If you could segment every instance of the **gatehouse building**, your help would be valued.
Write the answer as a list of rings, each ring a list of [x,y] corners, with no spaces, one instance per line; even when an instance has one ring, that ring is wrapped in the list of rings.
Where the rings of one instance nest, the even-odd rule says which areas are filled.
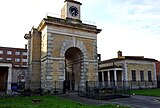
[[[61,90],[65,87],[69,90],[76,90],[79,88],[84,89],[86,81],[98,81],[98,71],[97,48],[97,34],[101,32],[101,29],[99,29],[94,25],[86,24],[81,21],[81,7],[82,3],[72,0],[64,0],[64,6],[61,11],[61,18],[51,17],[53,16],[48,16],[42,20],[37,28],[32,28],[29,33],[25,34],[24,38],[28,40],[28,67],[29,65],[28,72],[29,82],[28,86],[32,89],[42,88],[45,90],[50,90],[55,88],[55,87]]]

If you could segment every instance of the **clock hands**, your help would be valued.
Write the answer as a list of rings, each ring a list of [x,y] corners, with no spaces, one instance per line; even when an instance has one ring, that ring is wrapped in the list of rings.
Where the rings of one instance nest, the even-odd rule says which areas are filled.
[[[78,15],[78,9],[76,7],[72,6],[69,8],[69,10],[71,15],[75,17]]]

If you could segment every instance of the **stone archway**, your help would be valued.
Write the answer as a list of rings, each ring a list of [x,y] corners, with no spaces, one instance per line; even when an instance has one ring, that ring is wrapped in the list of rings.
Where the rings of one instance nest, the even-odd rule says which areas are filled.
[[[65,81],[68,82],[67,89],[70,90],[77,90],[79,85],[80,85],[81,75],[81,68],[83,64],[83,55],[80,49],[79,49],[75,47],[72,47],[68,49],[65,54]]]
[[[73,40],[65,40],[62,45],[61,50],[60,57],[63,58],[64,58],[64,60],[59,62],[60,67],[59,68],[61,74],[59,76],[59,81],[64,81],[66,78],[66,65],[65,61],[66,63],[66,58],[69,59],[71,59],[70,55],[69,57],[71,51],[75,51],[77,54],[82,55],[77,58],[80,59],[80,66],[81,64],[80,68],[79,73],[80,71],[79,81],[77,81],[77,83],[79,82],[79,86],[82,87],[84,87],[88,77],[87,78],[88,68],[88,64],[87,59],[88,61],[87,52],[87,51],[82,41],[77,41],[74,37]],[[71,61],[73,62],[73,58]]]

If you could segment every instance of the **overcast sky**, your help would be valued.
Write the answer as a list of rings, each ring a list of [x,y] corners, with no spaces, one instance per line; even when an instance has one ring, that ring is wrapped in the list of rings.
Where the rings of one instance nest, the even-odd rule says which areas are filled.
[[[102,54],[102,58],[103,60],[117,57],[117,51],[121,50],[124,56],[143,56],[147,58],[152,58],[160,60],[160,47],[159,49],[160,43],[160,0],[78,0],[82,3],[81,10],[81,20],[86,23],[93,24],[97,25],[97,28],[102,29],[102,32],[98,36],[98,53]],[[48,13],[52,13],[56,17],[60,16],[60,12],[65,0],[2,0],[0,3],[0,32],[1,30],[0,39],[0,46],[24,48],[26,42],[24,38],[24,34],[31,30],[32,26],[37,27],[40,22]]]

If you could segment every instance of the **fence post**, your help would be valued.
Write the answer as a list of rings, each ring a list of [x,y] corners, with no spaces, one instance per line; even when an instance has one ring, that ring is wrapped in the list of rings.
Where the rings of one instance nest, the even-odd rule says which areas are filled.
[[[86,81],[86,93],[88,90],[88,81]]]

